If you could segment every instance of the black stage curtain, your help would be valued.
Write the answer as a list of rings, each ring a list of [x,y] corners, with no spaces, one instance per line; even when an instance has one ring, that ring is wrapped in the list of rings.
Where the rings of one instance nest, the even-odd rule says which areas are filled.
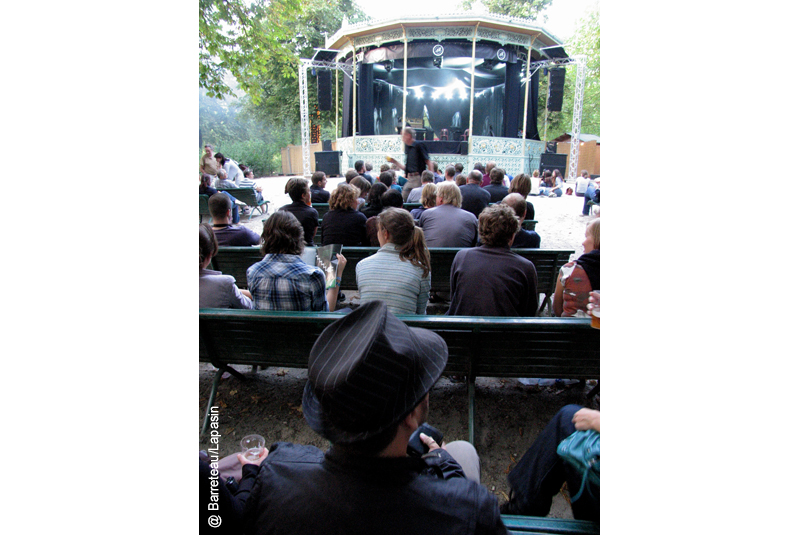
[[[353,133],[352,132],[353,121],[352,114],[352,81],[349,76],[344,76],[343,85],[343,93],[342,110],[343,114],[342,123],[342,137],[352,137]]]
[[[420,144],[424,145],[429,153],[438,154],[453,154],[468,155],[468,142],[454,141],[421,141]]]
[[[522,103],[520,78],[521,66],[521,62],[515,63],[507,63],[505,74],[504,117],[503,133],[501,137],[516,138],[520,129],[519,119],[520,115],[519,111]]]
[[[528,110],[525,139],[540,140],[540,137],[537,125],[538,107],[539,70],[537,70],[532,77],[530,83],[530,90],[528,106]]]
[[[359,63],[357,83],[358,84],[357,97],[357,107],[356,111],[358,130],[358,135],[363,136],[368,136],[375,135],[374,128],[374,110],[375,106],[374,91],[374,64]]]

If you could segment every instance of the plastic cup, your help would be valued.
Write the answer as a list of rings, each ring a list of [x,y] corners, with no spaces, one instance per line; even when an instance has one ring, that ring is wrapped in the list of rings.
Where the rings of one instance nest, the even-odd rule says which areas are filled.
[[[243,455],[247,460],[254,461],[258,460],[265,446],[265,441],[264,437],[255,434],[246,436],[242,439],[240,443]]]
[[[593,308],[591,312],[591,325],[593,328],[600,329],[600,309],[598,306],[597,308]]]

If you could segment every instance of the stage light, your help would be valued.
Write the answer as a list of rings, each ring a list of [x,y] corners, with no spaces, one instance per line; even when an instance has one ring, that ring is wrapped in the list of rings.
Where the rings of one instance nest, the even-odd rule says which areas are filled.
[[[433,59],[433,66],[436,68],[441,68],[442,64],[442,59],[441,57],[437,57]]]
[[[383,62],[383,65],[387,73],[389,73],[391,72],[393,68],[393,64],[392,60],[387,60]]]

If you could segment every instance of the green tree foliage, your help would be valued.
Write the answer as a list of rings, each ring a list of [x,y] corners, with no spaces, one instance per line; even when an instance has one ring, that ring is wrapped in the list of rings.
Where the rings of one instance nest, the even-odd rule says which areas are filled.
[[[552,0],[464,0],[461,5],[464,10],[471,10],[475,4],[481,4],[491,13],[531,19],[535,20],[542,11],[552,4]],[[544,19],[546,22],[546,15]]]
[[[598,6],[596,4],[586,12],[579,22],[576,30],[564,45],[570,55],[582,54],[587,56],[587,61],[584,90],[583,107],[581,122],[581,133],[600,135],[600,19]],[[577,66],[566,66],[562,112],[547,112],[547,138],[551,139],[572,131],[575,86],[577,71]],[[547,77],[540,76],[539,101],[539,117],[538,121],[540,134],[544,140],[545,132],[544,126],[547,89]]]
[[[225,83],[225,72],[230,72],[236,79],[240,88],[246,91],[256,103],[261,97],[257,77],[267,72],[270,61],[282,65],[289,51],[284,50],[279,44],[291,38],[292,28],[282,23],[291,19],[300,9],[300,0],[269,0],[268,4],[263,0],[199,0],[199,85],[206,90],[208,95],[218,98],[232,94],[231,88]]]

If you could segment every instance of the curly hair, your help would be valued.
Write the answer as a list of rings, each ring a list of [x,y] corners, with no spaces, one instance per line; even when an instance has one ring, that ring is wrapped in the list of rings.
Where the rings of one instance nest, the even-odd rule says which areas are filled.
[[[511,240],[519,230],[520,224],[513,209],[508,205],[500,203],[489,206],[482,211],[479,218],[479,233],[481,241],[484,245],[495,246],[508,246]]]
[[[355,202],[358,196],[357,189],[349,184],[340,183],[337,187],[331,194],[329,201],[329,206],[331,210],[337,210],[335,209],[346,210],[351,209],[354,202]]]
[[[284,210],[279,210],[269,217],[264,224],[261,239],[262,242],[260,251],[263,255],[270,254],[289,254],[298,255],[302,253],[304,248],[304,231],[302,226],[296,217],[291,213]]]
[[[199,224],[199,265],[202,270],[204,262],[210,258],[212,258],[218,253],[218,243],[212,228],[207,223]]]
[[[524,173],[521,173],[514,178],[511,182],[509,188],[509,193],[518,193],[525,198],[530,194],[532,187],[532,182],[530,176]]]

